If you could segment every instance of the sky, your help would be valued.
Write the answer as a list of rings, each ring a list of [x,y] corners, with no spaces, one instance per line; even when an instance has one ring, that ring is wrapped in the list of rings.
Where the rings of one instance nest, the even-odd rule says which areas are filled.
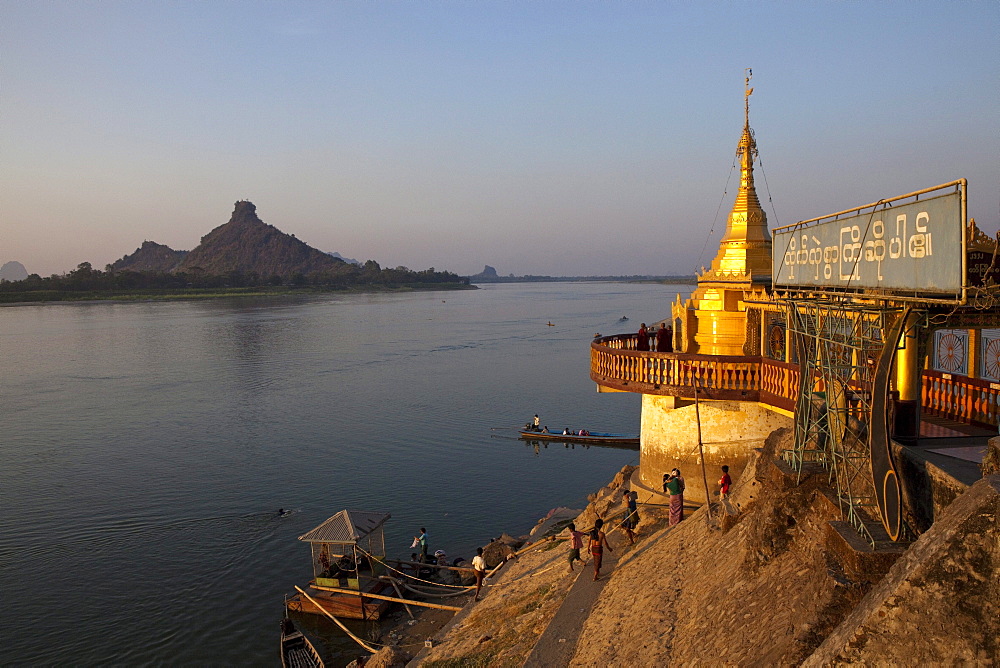
[[[190,251],[212,229],[228,221],[237,200],[252,200],[261,219],[319,249],[385,265],[476,274],[488,263],[503,275],[685,275],[711,264],[739,183],[734,159],[743,124],[745,68],[753,68],[750,120],[758,143],[757,190],[772,228],[967,177],[970,214],[989,235],[1000,227],[1000,1],[852,2],[454,1],[288,1],[0,0],[0,263],[15,259],[42,276],[69,271],[85,260],[100,269],[149,240]]]

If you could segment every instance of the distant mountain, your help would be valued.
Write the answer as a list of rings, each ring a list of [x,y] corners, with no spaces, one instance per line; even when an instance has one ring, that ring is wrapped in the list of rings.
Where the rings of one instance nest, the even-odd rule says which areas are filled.
[[[485,265],[484,270],[478,274],[470,276],[470,279],[475,282],[491,282],[498,281],[499,277],[495,268],[489,265]]]
[[[136,271],[171,272],[178,266],[188,253],[188,251],[176,251],[164,245],[149,241],[145,241],[134,253],[123,257],[112,264],[112,270],[117,271],[123,271],[127,270]]]
[[[0,281],[6,280],[11,282],[24,280],[28,277],[28,273],[25,268],[20,262],[14,261],[10,261],[3,264],[0,268]]]
[[[343,257],[339,252],[327,252],[327,254],[335,258],[342,260],[347,263],[360,266],[362,263],[355,259]]]
[[[246,274],[255,273],[261,276],[278,276],[284,278],[316,271],[336,270],[345,266],[345,262],[320,251],[260,220],[252,203],[248,201],[238,201],[230,221],[202,237],[200,245],[188,253],[173,271],[178,272],[200,271],[209,275],[223,275],[234,271]]]

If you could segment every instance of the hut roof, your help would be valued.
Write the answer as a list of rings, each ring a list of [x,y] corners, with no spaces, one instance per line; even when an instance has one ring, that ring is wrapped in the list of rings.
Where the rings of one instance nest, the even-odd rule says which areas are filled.
[[[386,513],[345,509],[334,515],[312,530],[300,536],[299,540],[312,543],[319,542],[352,544],[376,530],[390,518],[390,514]]]

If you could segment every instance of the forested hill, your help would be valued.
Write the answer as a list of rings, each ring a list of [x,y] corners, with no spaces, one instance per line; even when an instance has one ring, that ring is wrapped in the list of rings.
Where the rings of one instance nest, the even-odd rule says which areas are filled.
[[[146,240],[133,254],[124,256],[111,265],[112,271],[138,271],[169,272],[175,269],[189,252],[185,251],[176,251],[165,245]]]

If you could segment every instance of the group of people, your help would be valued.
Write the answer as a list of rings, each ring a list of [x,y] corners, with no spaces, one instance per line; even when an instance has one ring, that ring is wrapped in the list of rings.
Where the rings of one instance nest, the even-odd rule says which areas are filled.
[[[672,337],[673,333],[671,328],[666,326],[666,322],[661,322],[659,329],[655,333],[655,352],[673,352]],[[646,323],[641,323],[638,333],[636,347],[636,351],[650,351],[650,338],[652,335],[651,330],[647,328]]]
[[[531,431],[544,434],[550,434],[552,433],[547,426],[541,426],[539,417],[536,413],[532,420],[525,424],[525,431]],[[560,433],[563,435],[588,436],[591,434],[587,429],[573,430],[566,426]]]
[[[487,571],[483,547],[478,547],[476,556],[472,560],[472,567],[475,580],[476,591],[474,601],[479,600],[481,590]],[[419,547],[421,552],[410,555],[414,562],[428,563],[427,532],[425,528],[421,526],[419,535],[415,536],[411,547]],[[447,554],[442,550],[437,550],[434,554],[434,562],[439,566],[448,566]],[[413,567],[419,575],[424,573],[420,566]],[[463,559],[458,557],[453,564],[457,566]]]
[[[583,547],[583,541],[586,536],[588,543],[588,550],[591,555],[594,567],[594,580],[599,580],[604,549],[613,552],[607,540],[606,534],[603,530],[604,520],[599,517],[595,522],[593,529],[587,534],[576,529],[575,523],[569,523],[568,528],[570,533],[571,547],[569,554],[569,571],[573,571],[573,562],[579,560],[583,565],[587,564],[580,556]]]
[[[669,525],[673,526],[683,520],[684,514],[684,498],[685,482],[678,468],[673,468],[670,473],[663,475],[662,489],[663,493],[668,494],[670,499],[669,510]],[[728,496],[732,482],[729,472],[729,466],[724,464],[721,468],[722,475],[718,483],[720,488],[719,493],[721,499],[725,500]]]
[[[604,519],[597,518],[590,533],[579,532],[572,521],[568,526],[571,543],[568,559],[570,573],[574,570],[574,561],[580,561],[582,565],[586,564],[581,555],[584,538],[588,541],[588,551],[592,557],[595,581],[599,579],[605,548],[609,553],[613,552],[604,529]],[[669,495],[669,525],[674,526],[683,520],[683,511],[685,482],[679,468],[675,468],[663,476],[663,492]],[[637,502],[638,496],[636,492],[628,489],[622,489],[622,502],[625,506],[625,516],[621,524],[631,544],[635,544],[636,532],[639,521]],[[481,546],[472,561],[476,590],[474,601],[478,601],[487,570],[483,550]],[[422,563],[427,563],[427,531],[421,526],[419,535],[414,537],[413,547],[420,546],[420,555],[414,553],[413,558]],[[728,465],[723,465],[721,469],[722,475],[719,481],[720,496],[723,500],[728,497],[732,483]],[[435,554],[439,563],[446,557],[442,551]]]

